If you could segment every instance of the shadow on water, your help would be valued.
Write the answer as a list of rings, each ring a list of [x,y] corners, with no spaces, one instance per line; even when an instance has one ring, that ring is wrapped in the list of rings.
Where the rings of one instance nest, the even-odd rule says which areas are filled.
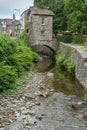
[[[54,78],[53,85],[56,91],[58,91],[62,92],[66,95],[77,95],[75,96],[79,97],[83,98],[84,94],[84,89],[73,76],[66,72],[67,71],[60,70],[55,67],[54,70]]]
[[[66,95],[72,95],[70,96],[74,95],[78,97],[79,97],[83,98],[84,94],[84,90],[82,86],[76,81],[74,77],[73,77],[68,73],[64,70],[59,70],[59,69],[55,67],[55,59],[51,57],[45,56],[41,56],[41,60],[35,65],[37,67],[34,67],[38,70],[36,71],[43,72],[49,72],[53,74],[52,85],[54,89],[58,92],[62,92]],[[46,82],[48,82],[47,80]]]
[[[55,61],[54,57],[47,56],[45,55],[41,55],[40,57],[40,61],[39,62],[35,64],[35,70],[36,68],[38,72],[47,72],[51,70],[54,66],[55,65]]]
[[[83,126],[87,127],[87,105],[84,104],[84,106],[80,103],[83,103],[84,99],[83,101],[84,93],[85,93],[84,89],[77,81],[77,80],[64,70],[62,70],[58,69],[55,65],[55,60],[50,57],[45,57],[43,56],[40,61],[40,62],[36,64],[37,71],[41,73],[45,73],[46,78],[45,79],[45,84],[51,88],[52,87],[55,91],[57,93],[54,93],[55,97],[53,101],[53,97],[49,97],[50,101],[49,104],[47,101],[48,111],[47,110],[48,114],[50,110],[52,110],[52,106],[56,109],[59,113],[54,116],[55,118],[59,116],[61,112],[62,109],[66,111],[66,112],[63,113],[63,116],[64,114],[67,121],[67,117],[66,113],[67,113],[71,114],[69,116],[70,118],[68,119],[72,121],[71,122],[69,121],[70,125],[73,122],[72,117],[75,117],[73,118],[81,121],[86,125]],[[81,122],[79,124],[79,121],[76,125],[76,127],[77,125],[78,127]],[[59,106],[61,106],[62,104],[62,106],[59,111]],[[57,94],[61,96],[56,97]],[[58,107],[56,107],[56,103],[58,103],[57,106]],[[65,122],[62,123],[66,124],[66,120]],[[65,130],[65,126],[63,126],[64,128]],[[52,105],[51,107],[51,104],[54,104]],[[85,130],[87,128],[83,129]],[[55,111],[54,109],[53,112]],[[61,118],[62,114],[60,117]],[[58,102],[59,100],[59,104]]]

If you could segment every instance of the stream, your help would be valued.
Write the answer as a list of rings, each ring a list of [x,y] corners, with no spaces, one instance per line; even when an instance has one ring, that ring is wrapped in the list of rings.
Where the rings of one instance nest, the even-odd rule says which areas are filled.
[[[82,86],[69,74],[65,71],[59,70],[55,67],[54,60],[51,58],[46,56],[42,56],[39,63],[36,63],[32,70],[29,72],[29,76],[30,80],[28,80],[25,85],[24,83],[21,87],[23,88],[20,91],[6,95],[0,95],[0,130],[87,130],[87,103],[83,100],[84,94],[84,90]]]

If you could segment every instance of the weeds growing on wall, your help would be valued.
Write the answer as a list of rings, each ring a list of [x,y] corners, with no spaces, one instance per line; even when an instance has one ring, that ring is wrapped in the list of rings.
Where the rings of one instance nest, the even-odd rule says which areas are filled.
[[[56,59],[56,64],[58,68],[63,68],[64,67],[69,73],[74,74],[75,70],[75,65],[70,59],[70,58],[67,59],[63,56],[65,55],[57,54]]]
[[[63,62],[64,64],[65,59],[64,55],[58,54],[56,57],[56,64],[58,68],[63,67]]]
[[[69,58],[65,60],[63,64],[64,64],[64,65],[68,71],[69,72],[72,74],[74,74],[75,70],[75,64],[69,59],[71,58]]]

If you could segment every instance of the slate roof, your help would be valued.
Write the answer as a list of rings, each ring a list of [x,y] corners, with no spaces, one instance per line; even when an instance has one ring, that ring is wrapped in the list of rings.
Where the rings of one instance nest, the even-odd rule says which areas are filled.
[[[2,22],[6,22],[7,25],[11,23],[13,20],[14,19],[0,19],[0,23],[2,24]]]
[[[16,25],[20,25],[20,21],[19,20],[7,19],[0,19],[0,25],[2,25],[2,22],[6,22],[6,25],[9,26],[14,25],[12,24]]]
[[[34,7],[30,7],[29,12],[27,13],[31,14],[30,13],[34,15],[42,15],[53,16],[54,14],[51,10],[43,9],[38,9]]]

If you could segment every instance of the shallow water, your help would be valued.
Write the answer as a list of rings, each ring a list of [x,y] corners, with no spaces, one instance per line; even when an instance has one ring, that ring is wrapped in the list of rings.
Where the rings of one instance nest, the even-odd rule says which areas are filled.
[[[53,87],[56,91],[57,92],[62,92],[66,95],[75,95],[75,96],[83,98],[84,97],[84,93],[85,93],[84,89],[78,82],[75,78],[76,77],[74,77],[67,72],[68,71],[58,69],[55,65],[55,60],[53,58],[49,57],[44,57],[44,55],[38,64],[37,62],[35,69],[37,69],[37,71],[42,73],[45,72],[49,72],[53,74],[53,82],[52,80]]]

